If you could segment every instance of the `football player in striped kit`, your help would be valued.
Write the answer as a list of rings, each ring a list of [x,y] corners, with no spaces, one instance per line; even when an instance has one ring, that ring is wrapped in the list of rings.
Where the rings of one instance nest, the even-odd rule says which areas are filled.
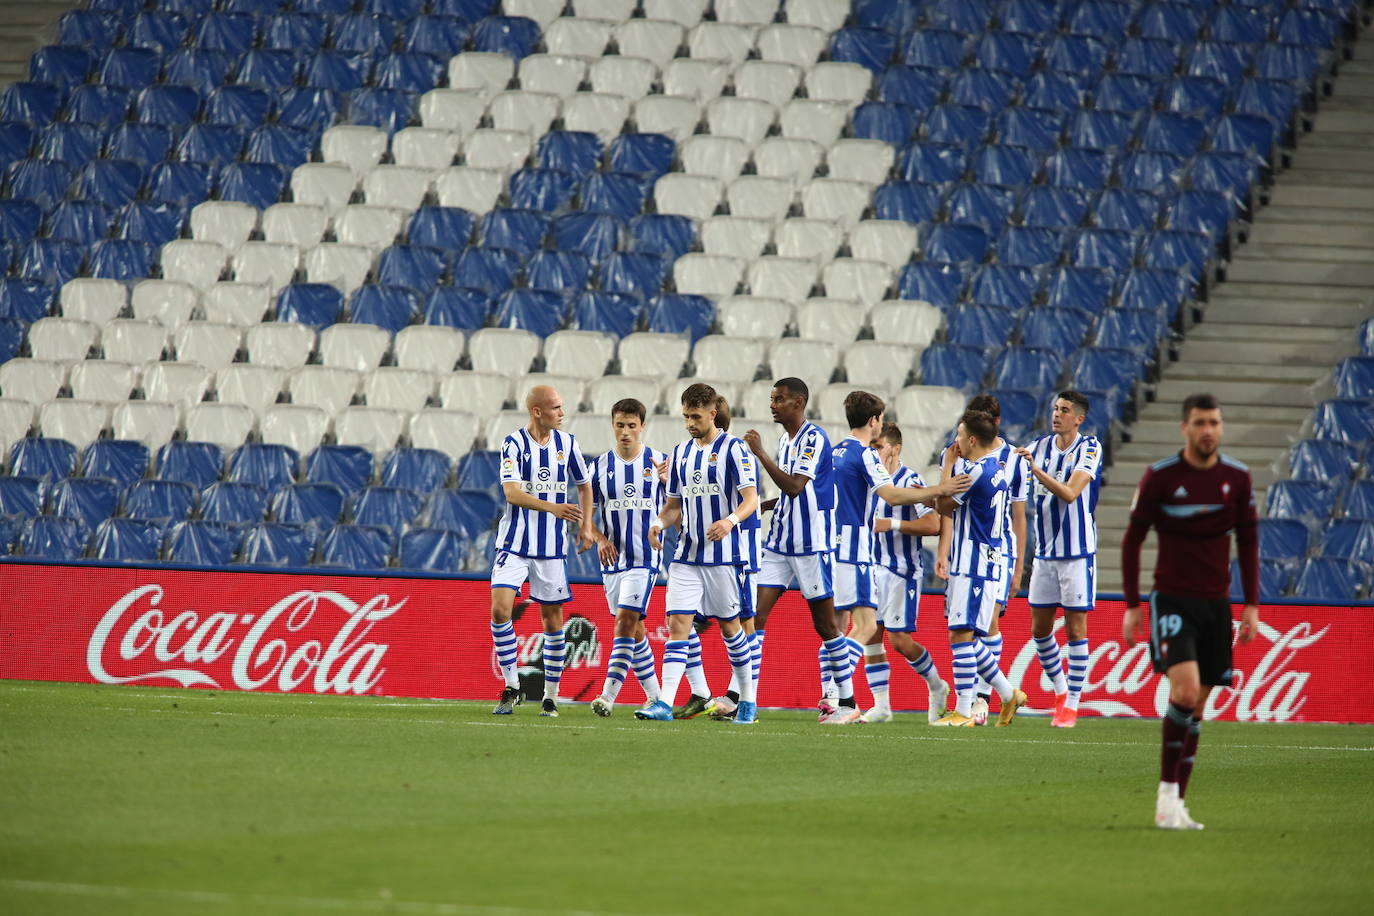
[[[1008,559],[1005,554],[1005,517],[1011,469],[999,458],[996,420],[987,412],[968,410],[961,417],[955,442],[958,455],[966,464],[972,483],[966,493],[940,497],[936,503],[940,513],[953,519],[953,536],[946,588],[946,615],[952,649],[957,706],[933,724],[940,726],[973,726],[972,708],[978,675],[987,680],[1003,701],[997,726],[1008,726],[1026,699],[1025,693],[1012,687],[1000,670],[995,659],[979,638],[987,635],[1000,597]]]
[[[598,531],[598,552],[608,606],[615,618],[614,636],[603,690],[590,706],[595,714],[609,718],[629,670],[633,669],[650,705],[659,695],[653,655],[643,622],[661,561],[661,551],[649,544],[648,527],[663,508],[668,456],[644,445],[641,440],[647,413],[644,403],[632,398],[618,401],[612,406],[611,417],[617,446],[591,461],[593,502],[600,511],[601,526]]]
[[[681,398],[683,416],[690,439],[676,446],[670,460],[667,500],[661,514],[649,525],[650,544],[660,548],[663,529],[676,524],[682,528],[669,574],[667,602],[670,637],[666,645],[660,699],[645,709],[641,717],[662,721],[673,719],[671,703],[685,671],[689,631],[698,612],[717,621],[741,695],[734,723],[753,724],[756,712],[750,641],[739,622],[742,586],[749,559],[749,543],[740,529],[743,521],[758,511],[758,495],[754,459],[743,442],[716,427],[717,393],[711,386],[699,383],[688,386]]]
[[[928,722],[936,722],[945,712],[950,686],[940,678],[928,651],[915,640],[924,572],[921,554],[921,537],[939,534],[941,516],[924,503],[896,508],[875,497],[874,550],[877,609],[877,635],[870,643],[881,647],[883,631],[887,632],[893,648],[928,685]],[[886,423],[874,445],[884,466],[892,476],[894,486],[924,488],[926,484],[920,474],[901,463],[902,433],[896,424]],[[875,685],[874,667],[886,663],[885,655],[880,663],[871,655],[867,663],[869,681],[876,705],[860,717],[864,723],[888,722],[893,718],[888,691]]]
[[[577,549],[586,549],[595,544],[596,533],[592,521],[592,492],[588,468],[574,438],[560,429],[565,415],[562,399],[554,388],[542,385],[533,387],[525,399],[530,423],[504,438],[501,451],[500,478],[506,500],[496,539],[496,553],[491,574],[491,632],[505,687],[493,714],[509,715],[520,701],[516,637],[511,621],[514,601],[527,579],[530,584],[530,599],[540,605],[543,627],[543,654],[545,689],[540,716],[558,716],[557,697],[566,651],[563,633],[563,605],[572,598],[565,567],[569,542],[568,521],[577,525]],[[570,485],[576,487],[576,502],[570,501]]]
[[[1041,437],[1028,448],[1017,449],[1017,453],[1029,462],[1034,479],[1036,550],[1029,590],[1033,636],[1042,668],[1051,681],[1056,698],[1052,727],[1074,727],[1088,668],[1089,652],[1086,615],[1095,605],[1096,507],[1100,485],[1101,445],[1097,438],[1079,433],[1089,408],[1089,400],[1079,391],[1067,390],[1058,394],[1052,410],[1052,435]],[[1058,608],[1063,607],[1069,660],[1067,680],[1053,625]]]

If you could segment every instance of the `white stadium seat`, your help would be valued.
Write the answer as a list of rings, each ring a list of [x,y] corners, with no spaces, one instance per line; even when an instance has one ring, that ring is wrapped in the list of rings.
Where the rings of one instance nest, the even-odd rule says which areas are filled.
[[[621,133],[630,114],[631,106],[628,100],[617,94],[603,93],[578,92],[566,101],[563,108],[563,125],[565,130],[582,131],[596,134],[604,144],[608,144]]]
[[[742,258],[694,253],[687,253],[673,263],[673,282],[680,293],[717,297],[733,295],[738,292],[747,262]]]
[[[701,105],[691,98],[674,96],[650,95],[637,101],[634,106],[634,119],[639,132],[664,134],[679,143],[694,134],[701,117]]]
[[[772,375],[776,378],[792,376],[808,379],[820,383],[828,383],[838,362],[838,349],[834,343],[827,341],[784,338],[771,344],[768,360]]]
[[[683,171],[689,174],[707,176],[728,184],[739,176],[749,157],[749,147],[743,140],[733,137],[706,135],[698,135],[689,138],[681,146],[680,153]]]
[[[643,58],[623,56],[603,56],[590,65],[588,78],[595,93],[619,95],[632,103],[648,95],[658,75],[658,68],[653,62]]]
[[[844,400],[857,387],[849,382],[829,384],[811,392],[810,409],[820,420],[823,425],[837,424],[841,426],[848,426],[844,405]]]
[[[456,371],[439,377],[439,402],[445,409],[468,411],[480,417],[488,417],[500,412],[507,401],[511,401],[513,386],[511,378],[496,373],[469,371]],[[524,391],[518,398],[519,406],[523,406]]]
[[[827,297],[861,301],[871,305],[884,299],[895,275],[893,269],[880,261],[868,261],[851,258],[836,258],[822,269],[822,283]]]
[[[862,64],[833,61],[824,61],[816,64],[807,72],[804,81],[809,98],[841,102],[855,107],[866,98],[872,84],[872,72]]]
[[[454,89],[476,90],[487,100],[506,89],[514,75],[514,61],[510,56],[500,53],[467,51],[459,54],[451,59],[448,66],[449,86]],[[426,121],[426,126],[444,126],[430,124]]]
[[[180,413],[176,404],[147,400],[136,400],[122,402],[114,407],[111,426],[113,438],[140,441],[151,451],[155,451],[173,438],[180,424]]]
[[[504,15],[524,17],[533,20],[538,23],[541,29],[549,30],[561,15],[565,4],[563,0],[503,0],[501,5]]]
[[[432,168],[417,167],[412,165],[389,164],[379,165],[364,178],[362,185],[364,198],[369,205],[400,209],[408,218],[409,212],[418,209],[431,188],[435,170],[451,165],[452,155]]]
[[[692,360],[697,374],[706,377],[723,379],[739,383],[747,382],[753,379],[763,362],[766,348],[765,341],[757,339],[729,337],[722,335],[708,335],[697,342],[692,353]]]
[[[320,242],[328,225],[329,211],[323,206],[298,202],[275,203],[263,211],[262,222],[264,240],[269,243],[280,243],[295,246],[299,249],[312,247]]]
[[[373,325],[353,323],[338,323],[324,328],[320,333],[319,348],[322,365],[361,371],[369,371],[377,367],[390,346],[392,336],[384,329]]]
[[[763,25],[772,22],[779,6],[778,0],[715,0],[714,9],[718,21],[746,25]]]
[[[370,269],[373,258],[386,248],[393,244],[404,228],[409,212],[394,207],[351,204],[336,212],[332,223],[339,246],[356,246],[369,252],[366,258],[359,254],[338,255],[340,262],[346,265],[342,272],[347,294],[357,287],[353,283],[356,276],[359,286],[366,276],[363,265]],[[330,252],[330,262],[335,261],[334,254],[340,251],[329,243],[321,243],[311,252]],[[318,264],[307,257],[307,274]],[[322,271],[328,271],[329,267],[317,267]]]
[[[614,355],[616,341],[613,336],[599,332],[568,330],[559,330],[548,336],[544,343],[544,352],[546,371],[587,380],[601,377]]]
[[[345,124],[330,127],[324,131],[320,141],[321,156],[325,163],[343,163],[351,169],[356,177],[361,178],[376,166],[388,149],[388,135],[386,131],[377,127]]]
[[[662,70],[663,94],[688,97],[704,103],[720,97],[725,86],[730,77],[731,67],[727,60],[690,57],[671,60]]]
[[[458,130],[429,127],[406,127],[392,137],[392,153],[396,166],[422,169],[428,171],[427,181],[432,181],[432,174],[453,164],[463,139],[463,134]],[[370,178],[379,170],[374,170]]]
[[[679,419],[681,408],[681,396],[685,389],[694,384],[703,383],[710,386],[732,406],[732,416],[739,415],[741,409],[743,384],[729,380],[708,378],[698,374],[686,377],[667,380],[662,387],[661,400],[665,407],[667,416],[664,420],[670,424],[674,437],[682,430]],[[739,430],[732,426],[732,430],[738,434]]]
[[[728,23],[703,21],[690,29],[686,39],[690,54],[695,58],[714,58],[728,61],[732,69],[739,66],[746,58],[754,46],[755,28]]]
[[[809,218],[834,221],[847,231],[857,224],[862,218],[871,201],[870,188],[863,183],[833,178],[815,178],[801,189],[800,196],[803,214]]]
[[[614,37],[621,55],[644,58],[661,68],[674,58],[685,36],[685,30],[681,24],[660,19],[645,18],[625,20],[614,29]]]
[[[804,301],[809,297],[818,277],[818,266],[814,260],[766,256],[750,262],[746,275],[746,282],[752,295],[776,299],[795,305]]]
[[[737,416],[741,413],[750,426],[771,420],[771,391],[774,385],[771,380],[763,379],[749,383],[744,387],[742,396],[735,412]],[[732,422],[732,432],[738,435],[744,430],[737,430]]]
[[[758,60],[746,60],[734,74],[733,80],[736,97],[763,100],[776,107],[780,107],[793,98],[800,83],[803,72],[799,67],[787,63]]]
[[[394,338],[394,349],[397,365],[402,368],[417,369],[433,373],[446,373],[452,371],[461,357],[465,346],[465,338],[460,330],[447,327],[424,325],[414,325],[401,329]]]
[[[646,18],[672,21],[685,29],[695,26],[703,17],[709,0],[643,0],[643,10]]]
[[[825,49],[829,39],[828,33],[812,26],[787,24],[773,24],[761,28],[755,41],[762,60],[789,63],[802,68],[808,68],[813,65]]]
[[[572,8],[576,16],[584,18],[609,20],[619,22],[630,18],[639,4],[639,0],[572,0]]]
[[[707,104],[706,116],[709,129],[712,135],[734,137],[742,140],[751,151],[760,144],[778,119],[778,109],[762,99],[730,97],[719,97]]]
[[[804,258],[820,263],[826,263],[833,259],[844,239],[843,230],[835,222],[797,217],[783,220],[775,231],[774,236],[777,252],[781,257]]]
[[[787,216],[793,201],[793,185],[784,179],[745,175],[731,183],[726,192],[731,215],[762,219],[775,224]]]
[[[168,241],[163,247],[161,253],[162,274],[165,279],[185,282],[201,291],[218,281],[227,264],[228,252],[224,247],[216,243],[189,239]]]
[[[700,235],[703,252],[709,255],[723,255],[748,259],[759,257],[772,238],[773,226],[769,221],[727,215],[710,217],[701,222]]]
[[[941,386],[913,385],[905,388],[897,394],[894,403],[898,418],[904,426],[937,428],[950,431],[956,424],[965,406],[965,395],[957,389]]]
[[[421,122],[425,128],[456,132],[464,139],[475,131],[485,113],[487,96],[481,90],[473,89],[440,88],[428,91],[421,96],[419,107]]]
[[[781,133],[784,137],[812,139],[828,149],[838,140],[850,113],[850,107],[843,103],[806,99],[794,99],[782,107],[780,114]]]
[[[659,213],[687,216],[697,220],[704,220],[714,213],[721,198],[723,186],[719,180],[705,176],[668,173],[659,178],[654,187],[655,205]]]
[[[588,75],[588,62],[577,57],[561,54],[536,53],[523,58],[518,65],[518,76],[521,90],[554,94],[565,100],[578,91],[578,87]]]
[[[592,412],[600,414],[610,414],[612,406],[620,400],[631,398],[638,400],[644,405],[649,415],[654,413],[659,402],[659,383],[655,378],[635,376],[612,375],[602,377],[591,382],[587,389],[586,398]]]
[[[177,405],[183,411],[200,402],[209,386],[212,371],[202,365],[188,362],[154,362],[145,365],[142,374],[142,386],[146,400]]]
[[[564,405],[565,413],[569,416],[578,411],[584,397],[586,382],[580,378],[546,373],[532,373],[519,380],[518,389],[519,393],[526,393],[537,386],[547,386],[553,388],[560,396]],[[523,406],[523,400],[517,397],[518,406]]]
[[[851,385],[872,391],[887,399],[904,386],[920,352],[906,345],[878,340],[861,340],[850,344],[845,351],[844,362],[847,377]]]
[[[481,169],[460,166],[446,169],[435,179],[435,191],[440,204],[447,207],[460,207],[481,216],[495,207],[504,189],[506,176],[504,171],[492,169]]]
[[[508,174],[523,167],[532,149],[531,136],[523,131],[479,128],[467,140],[464,147],[465,162],[471,168],[494,169]]]
[[[67,382],[68,370],[67,364],[57,361],[27,358],[20,357],[9,360],[0,365],[0,395],[8,399],[21,400],[35,405],[57,397],[59,390]]]
[[[314,328],[299,323],[278,321],[260,324],[247,329],[244,336],[246,348],[250,362],[287,369],[291,369],[304,365],[315,348],[316,333]]]
[[[385,366],[373,370],[367,374],[362,383],[362,395],[368,406],[414,412],[423,409],[436,389],[435,378],[429,373],[419,370]]]
[[[165,352],[169,341],[169,330],[157,321],[134,319],[116,319],[107,325],[102,334],[102,348],[107,359],[138,364],[161,359]]]
[[[886,181],[895,161],[895,151],[893,145],[877,140],[853,139],[841,139],[831,146],[826,155],[829,177],[860,182],[875,187]]]
[[[472,413],[454,410],[426,409],[412,413],[409,423],[409,436],[413,447],[433,449],[442,452],[455,461],[472,450],[481,428],[480,419]]]
[[[574,436],[585,458],[589,460],[612,450],[616,445],[612,417],[607,414],[586,413],[572,417],[563,427]]]
[[[242,363],[229,365],[215,373],[215,389],[219,402],[245,405],[261,416],[268,407],[276,402],[282,390],[286,376],[283,370],[265,366]]]
[[[362,373],[357,369],[316,365],[303,365],[291,371],[285,381],[292,403],[320,408],[332,418],[349,406],[358,390]]]
[[[781,300],[754,296],[735,296],[722,299],[717,305],[717,318],[725,335],[735,337],[776,339],[782,337],[791,322],[794,309],[792,305]]]
[[[19,440],[25,438],[32,424],[35,412],[34,405],[27,401],[18,399],[0,398],[0,468],[6,463],[12,445]]]
[[[495,128],[504,131],[514,131],[537,137],[546,132],[552,123],[559,115],[561,104],[557,95],[518,90],[508,90],[493,97],[488,106],[488,113]]]
[[[338,444],[363,446],[376,454],[384,453],[395,447],[405,433],[409,417],[405,412],[364,406],[353,406],[345,408],[334,419],[334,435]]]
[[[323,409],[307,405],[287,404],[277,404],[268,408],[261,421],[261,441],[267,444],[285,445],[295,450],[298,454],[305,455],[322,443],[330,424],[330,417]]]
[[[174,336],[174,346],[178,361],[197,363],[213,371],[223,367],[233,361],[242,343],[242,329],[231,325],[200,321],[191,321],[184,325]]]
[[[915,225],[899,220],[887,220],[870,219],[861,221],[850,230],[848,236],[849,247],[854,258],[881,262],[894,269],[900,268],[910,260],[916,246],[917,233]]]
[[[331,214],[348,203],[358,183],[358,178],[350,167],[342,163],[304,163],[293,170],[291,180],[292,199],[295,203],[319,206]]]
[[[249,408],[242,405],[208,402],[192,405],[186,413],[185,429],[187,440],[213,443],[226,450],[231,450],[248,441],[256,426],[256,414]]]
[[[113,319],[125,308],[128,298],[128,288],[122,283],[112,279],[76,278],[64,283],[59,294],[60,311],[63,317],[87,321],[101,326]]]
[[[829,32],[839,29],[845,22],[850,12],[850,0],[787,0],[786,8],[788,23],[795,25],[811,26]]]
[[[98,438],[108,425],[110,406],[104,403],[63,398],[46,402],[39,407],[36,424],[42,436],[65,439],[79,450]]]
[[[72,397],[78,400],[101,402],[118,402],[127,400],[139,381],[140,371],[135,365],[123,361],[89,359],[76,364],[70,369],[69,380]]]
[[[540,352],[542,340],[529,331],[520,329],[484,328],[475,332],[470,338],[468,350],[472,368],[478,371],[492,372],[512,377],[519,377],[528,373],[532,361]]]
[[[544,45],[551,54],[593,59],[602,56],[612,36],[616,24],[610,21],[572,17],[562,17],[549,24],[544,33]]]
[[[191,318],[192,311],[198,302],[199,291],[188,284],[159,279],[139,280],[134,286],[130,295],[131,307],[134,318],[158,321],[170,331],[175,332]]]
[[[637,332],[623,337],[618,348],[622,374],[651,377],[666,381],[677,378],[688,355],[690,345],[686,338],[678,335],[644,332]]]
[[[875,305],[870,314],[870,322],[877,340],[923,347],[929,345],[943,320],[943,313],[936,307],[925,302],[890,300]]]
[[[233,278],[239,282],[265,285],[274,295],[292,282],[301,264],[301,249],[293,244],[263,241],[248,241],[239,247],[232,257],[230,267]]]
[[[217,242],[231,252],[248,239],[258,225],[260,214],[258,209],[246,203],[234,201],[208,200],[196,205],[190,212],[191,237],[197,240]]]
[[[754,151],[753,156],[757,174],[763,177],[788,179],[795,187],[800,187],[811,181],[824,157],[824,148],[817,142],[804,138],[768,137]]]
[[[487,449],[499,449],[507,435],[527,425],[529,419],[528,412],[523,409],[502,411],[486,419],[483,432]]]
[[[32,358],[65,361],[70,362],[85,359],[89,353],[99,342],[100,328],[91,322],[59,317],[47,317],[39,319],[28,327],[28,344]]]
[[[243,327],[261,322],[271,305],[272,290],[267,285],[227,281],[221,281],[210,286],[203,291],[201,299],[201,310],[206,320]]]
[[[328,283],[339,289],[346,297],[364,283],[372,267],[374,256],[373,250],[365,246],[336,242],[322,242],[304,254],[303,262],[307,281],[313,283]]]

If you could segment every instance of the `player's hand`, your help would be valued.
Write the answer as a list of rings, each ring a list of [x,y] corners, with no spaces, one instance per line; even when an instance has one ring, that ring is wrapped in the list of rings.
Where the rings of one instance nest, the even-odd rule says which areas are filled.
[[[566,521],[581,522],[583,517],[580,506],[575,503],[563,503],[561,504],[556,504],[552,511],[555,516]]]
[[[875,533],[885,533],[893,530],[893,520],[885,518],[879,518],[874,521],[873,529]]]
[[[761,502],[759,506],[759,512],[768,512],[774,510],[778,501],[778,498],[769,498]]]
[[[1140,606],[1127,607],[1123,615],[1122,626],[1123,641],[1127,648],[1133,648],[1140,640],[1140,631],[1142,623],[1142,610]]]
[[[600,540],[598,547],[598,558],[604,566],[613,566],[618,557],[618,550],[609,540],[603,536]]]
[[[1026,460],[1032,460],[1032,454],[1030,450],[1024,447],[1016,447],[1014,450],[1015,454]]]
[[[935,572],[936,576],[943,579],[948,579],[949,575],[949,563],[947,557],[942,556],[936,560]]]
[[[580,526],[577,541],[577,548],[579,553],[583,552],[597,545],[601,537],[599,532],[591,526],[585,524]]]
[[[761,435],[756,430],[750,429],[744,434],[743,439],[754,455],[759,456],[763,455]]]
[[[665,458],[662,462],[656,463],[655,466],[660,482],[666,484],[668,480],[669,463],[668,459]]]
[[[1249,644],[1258,634],[1258,613],[1259,609],[1257,605],[1245,605],[1242,612],[1239,633],[1239,641],[1243,644]]]
[[[965,492],[971,485],[971,477],[965,474],[947,478],[938,485],[940,489],[940,495],[945,496],[952,496],[959,493]]]
[[[663,546],[662,539],[662,528],[656,523],[651,525],[648,532],[648,537],[651,547],[656,550],[661,550]]]
[[[709,541],[718,541],[728,536],[736,525],[727,518],[716,521],[708,528],[706,533]]]

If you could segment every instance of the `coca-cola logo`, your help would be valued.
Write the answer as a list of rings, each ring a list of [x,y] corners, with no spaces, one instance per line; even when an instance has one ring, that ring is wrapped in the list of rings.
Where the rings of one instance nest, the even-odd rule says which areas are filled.
[[[1213,690],[1207,702],[1206,717],[1213,720],[1230,711],[1236,721],[1283,722],[1294,720],[1306,704],[1305,690],[1313,671],[1301,668],[1300,654],[1320,641],[1330,629],[1330,625],[1317,629],[1309,622],[1299,622],[1284,632],[1260,621],[1257,638],[1264,643],[1264,655],[1247,671],[1236,669],[1232,687]],[[1168,681],[1154,673],[1147,643],[1127,648],[1114,639],[1097,644],[1090,654],[1080,709],[1108,716],[1164,715],[1168,704]],[[1007,673],[1010,681],[1024,689],[1035,687],[1048,694],[1053,688],[1039,663],[1033,638],[1017,652]],[[1148,707],[1143,704],[1153,683],[1153,694]],[[1233,647],[1238,633],[1238,624],[1233,624]]]
[[[327,590],[300,590],[284,596],[260,614],[226,609],[205,613],[192,609],[168,609],[163,606],[165,592],[160,584],[148,584],[129,591],[109,608],[91,633],[85,658],[90,675],[99,683],[122,684],[168,679],[185,687],[223,687],[210,669],[229,656],[232,687],[247,691],[265,688],[291,692],[304,685],[313,692],[360,695],[372,692],[386,672],[382,665],[389,644],[367,640],[371,629],[403,608],[406,598],[392,604],[389,595],[376,595],[361,604],[340,593]]]

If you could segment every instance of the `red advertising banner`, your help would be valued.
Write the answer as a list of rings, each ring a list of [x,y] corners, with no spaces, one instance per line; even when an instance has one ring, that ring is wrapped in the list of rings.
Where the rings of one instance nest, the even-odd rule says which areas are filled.
[[[501,692],[488,627],[488,585],[474,580],[79,565],[0,564],[0,674],[2,678],[332,694],[492,700]],[[1374,670],[1374,607],[1269,605],[1262,608],[1259,638],[1235,649],[1236,687],[1212,693],[1208,718],[1238,721],[1317,721],[1374,722],[1374,700],[1350,686],[1350,674]],[[1168,688],[1152,670],[1146,645],[1126,649],[1120,637],[1121,602],[1107,600],[1090,617],[1091,663],[1081,709],[1086,715],[1161,716]],[[817,641],[801,598],[789,592],[769,622],[761,683],[760,706],[808,708],[819,698]],[[567,609],[567,663],[560,695],[569,700],[591,700],[602,688],[612,621],[599,586],[580,585]],[[1031,708],[1049,710],[1053,700],[1029,634],[1029,612],[1024,599],[1014,599],[1003,622],[1003,671],[1030,696]],[[948,681],[950,657],[940,594],[923,598],[919,638]],[[537,608],[530,608],[515,621],[523,676],[538,684],[542,643]],[[925,684],[895,655],[890,655],[894,709],[925,709]],[[703,635],[705,667],[713,690],[725,691],[730,674],[719,635],[713,630]],[[662,586],[651,603],[650,633],[660,660],[665,633]],[[620,696],[621,703],[641,703],[643,695],[631,676]],[[860,672],[855,678],[861,706],[870,698]]]

